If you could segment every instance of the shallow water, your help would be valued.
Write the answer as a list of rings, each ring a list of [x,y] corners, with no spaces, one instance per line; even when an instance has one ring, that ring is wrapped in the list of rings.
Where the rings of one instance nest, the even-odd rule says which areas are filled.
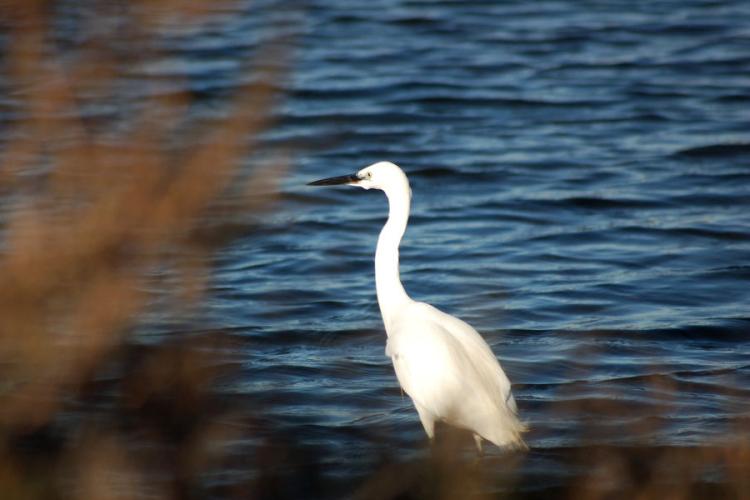
[[[316,451],[311,461],[345,489],[372,473],[381,456],[418,457],[425,453],[423,432],[409,399],[402,397],[384,349],[385,339],[374,292],[373,257],[376,239],[388,210],[383,194],[344,188],[311,188],[304,184],[317,178],[350,173],[378,160],[395,161],[409,174],[414,195],[410,225],[403,242],[401,273],[407,292],[473,324],[486,337],[512,381],[522,417],[531,425],[526,471],[547,488],[574,473],[555,453],[587,444],[693,447],[722,441],[750,410],[750,100],[749,3],[743,2],[413,2],[308,2],[286,27],[294,50],[294,68],[283,86],[287,95],[266,144],[295,152],[279,201],[249,236],[219,251],[206,307],[213,322],[242,341],[230,360],[241,368],[223,389],[261,408],[265,425]],[[195,30],[171,26],[164,38],[168,54],[122,78],[144,84],[132,92],[168,92],[171,79],[185,79],[209,115],[213,104],[242,84],[241,62],[265,34],[263,20],[285,18],[282,11],[229,2],[216,10],[215,22]],[[239,453],[253,453],[257,442],[237,443]],[[232,482],[230,470],[215,481]]]
[[[387,206],[382,195],[358,190],[308,188],[305,181],[352,172],[381,158],[397,162],[409,173],[414,194],[412,217],[402,248],[402,278],[409,293],[469,321],[487,338],[511,378],[522,416],[531,425],[529,471],[544,474],[551,485],[571,471],[548,454],[579,445],[582,436],[595,444],[691,446],[723,439],[749,407],[750,191],[748,31],[735,21],[750,12],[741,2],[586,5],[564,2],[529,4],[388,2],[388,8],[325,2],[311,7],[279,133],[286,141],[320,145],[298,159],[277,212],[264,222],[262,235],[230,247],[221,255],[215,293],[224,323],[242,329],[260,345],[247,353],[247,377],[236,390],[271,395],[267,415],[299,431],[300,440],[325,446],[324,464],[342,464],[336,470],[368,473],[369,458],[385,447],[395,456],[419,453],[424,437],[409,399],[401,397],[383,346],[385,341],[374,294],[372,256]],[[627,430],[650,421],[646,435]]]

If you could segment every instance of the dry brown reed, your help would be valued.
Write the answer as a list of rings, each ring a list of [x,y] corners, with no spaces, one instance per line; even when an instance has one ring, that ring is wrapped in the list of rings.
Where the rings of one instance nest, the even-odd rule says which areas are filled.
[[[136,319],[150,301],[149,281],[166,272],[179,276],[169,294],[175,304],[200,295],[207,254],[231,236],[219,224],[232,215],[246,217],[268,206],[284,165],[250,169],[243,166],[255,147],[259,132],[267,129],[285,54],[275,49],[260,50],[249,70],[264,76],[238,90],[221,118],[194,121],[189,114],[193,99],[185,87],[170,93],[155,92],[137,102],[128,101],[120,79],[126,67],[156,54],[154,41],[158,26],[153,9],[196,23],[212,2],[105,2],[88,6],[96,14],[81,22],[81,45],[63,46],[55,39],[56,17],[64,2],[23,1],[3,3],[3,89],[14,101],[13,119],[2,131],[5,140],[0,167],[0,190],[3,196],[0,231],[0,486],[1,498],[139,498],[146,494],[159,498],[187,497],[193,473],[210,457],[209,446],[225,431],[195,416],[207,411],[212,374],[207,347],[189,339],[146,351],[126,347]],[[119,420],[107,422],[93,411],[76,414],[77,407],[97,408],[107,390],[114,391]],[[133,434],[117,428],[129,422],[156,452],[136,457],[126,443]],[[92,111],[99,107],[127,111],[100,117]],[[131,40],[123,50],[114,41]]]

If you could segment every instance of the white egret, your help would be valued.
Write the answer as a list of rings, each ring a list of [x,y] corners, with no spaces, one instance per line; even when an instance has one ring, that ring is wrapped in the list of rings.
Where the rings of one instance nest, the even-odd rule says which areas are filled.
[[[387,335],[386,354],[391,357],[399,383],[412,400],[428,437],[433,440],[435,423],[439,421],[472,431],[478,450],[482,453],[482,438],[500,447],[527,448],[521,435],[526,429],[517,416],[517,406],[512,394],[510,382],[487,343],[470,325],[425,303],[415,301],[408,296],[400,280],[399,269],[399,245],[406,228],[410,211],[411,191],[407,177],[397,165],[389,162],[378,162],[350,175],[317,180],[308,185],[323,186],[344,184],[385,191],[389,204],[389,217],[379,236],[375,257],[375,270],[377,297]]]

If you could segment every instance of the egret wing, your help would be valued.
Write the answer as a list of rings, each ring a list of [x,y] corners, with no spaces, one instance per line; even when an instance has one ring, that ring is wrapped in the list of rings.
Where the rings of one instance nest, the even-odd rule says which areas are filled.
[[[519,435],[525,428],[517,419],[515,402],[512,397],[510,383],[491,350],[482,337],[469,325],[426,304],[416,303],[396,323],[389,337],[387,351],[392,358],[395,370],[402,387],[418,406],[429,412],[435,420],[443,420],[454,425],[471,429],[499,445],[511,444],[524,445]]]
[[[438,419],[449,419],[455,411],[456,403],[472,390],[471,386],[476,380],[476,372],[461,343],[444,327],[422,309],[415,309],[407,316],[400,318],[388,340],[386,352],[392,359],[397,377],[404,391],[419,405]]]
[[[508,405],[514,413],[517,411],[515,401],[511,392],[511,383],[498,361],[495,355],[485,340],[472,326],[458,318],[447,314],[428,304],[420,303],[420,306],[431,311],[431,316],[439,319],[440,323],[462,346],[464,351],[470,360],[483,386],[497,395],[497,403],[503,406]]]

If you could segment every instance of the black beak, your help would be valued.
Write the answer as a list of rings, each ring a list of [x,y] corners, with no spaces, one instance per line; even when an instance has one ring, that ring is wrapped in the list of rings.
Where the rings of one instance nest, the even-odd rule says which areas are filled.
[[[327,178],[319,180],[314,181],[307,184],[313,186],[327,186],[332,185],[353,184],[358,183],[361,179],[355,174],[347,175],[335,177]]]

